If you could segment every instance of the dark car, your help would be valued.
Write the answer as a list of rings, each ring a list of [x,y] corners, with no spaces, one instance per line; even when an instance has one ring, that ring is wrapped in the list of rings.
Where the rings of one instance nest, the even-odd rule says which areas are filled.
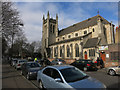
[[[98,70],[98,69],[95,63],[92,63],[94,62],[90,60],[80,59],[81,60],[77,60],[74,62],[70,64],[84,71],[93,70]]]
[[[42,59],[41,59],[40,63],[44,66],[51,65],[51,62],[46,58]]]
[[[25,76],[28,80],[32,79],[36,79],[37,77],[37,72],[42,68],[40,64],[35,62],[27,62],[23,64],[21,68],[21,74]]]
[[[53,65],[57,65],[66,64],[66,62],[64,60],[60,59],[55,59],[50,63]]]

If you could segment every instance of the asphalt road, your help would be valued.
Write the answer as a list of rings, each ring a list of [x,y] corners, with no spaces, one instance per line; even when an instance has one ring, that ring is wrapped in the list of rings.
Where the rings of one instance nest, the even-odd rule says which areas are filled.
[[[90,76],[94,78],[95,78],[103,83],[108,87],[106,88],[120,88],[119,84],[120,86],[120,76],[119,75],[113,76],[111,76],[107,74],[105,69],[101,69],[97,71],[89,71],[84,73],[86,73]]]
[[[20,74],[20,70],[16,71],[18,70],[16,70],[11,66],[7,64],[3,64],[5,65],[2,65],[3,69],[2,74],[2,87],[5,88],[31,88],[38,89],[38,84],[36,80],[28,80],[23,76]],[[105,69],[100,69],[102,70],[94,71],[88,71],[84,73],[86,73],[90,76],[94,78],[95,78],[103,83],[108,87],[106,88],[119,88],[120,82],[120,76],[111,76],[106,74]]]

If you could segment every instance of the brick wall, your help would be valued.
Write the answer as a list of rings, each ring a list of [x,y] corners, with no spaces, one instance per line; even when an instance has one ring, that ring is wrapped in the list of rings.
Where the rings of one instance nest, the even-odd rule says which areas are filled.
[[[119,62],[103,62],[105,63],[105,67],[118,66],[119,64]]]

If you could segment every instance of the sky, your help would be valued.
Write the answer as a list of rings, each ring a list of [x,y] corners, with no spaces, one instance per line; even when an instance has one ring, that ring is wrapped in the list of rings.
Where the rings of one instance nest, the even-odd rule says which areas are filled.
[[[56,14],[58,14],[58,26],[59,30],[60,30],[69,26],[87,19],[97,15],[97,13],[99,9],[99,14],[103,17],[110,22],[112,21],[114,25],[118,26],[118,4],[117,0],[113,2],[70,2],[71,0],[68,2],[34,2],[14,2],[16,7],[20,13],[20,17],[23,21],[24,25],[23,29],[27,38],[29,42],[37,41],[41,41],[42,35],[42,25],[43,21],[42,20],[44,14],[46,19],[47,18],[47,14],[48,10],[50,14],[50,17],[55,19],[56,18]],[[96,0],[91,0],[93,1],[95,1]]]

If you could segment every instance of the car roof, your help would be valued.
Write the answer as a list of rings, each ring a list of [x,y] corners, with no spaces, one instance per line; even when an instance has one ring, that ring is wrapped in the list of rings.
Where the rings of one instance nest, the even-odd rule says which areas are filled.
[[[78,59],[78,61],[91,61],[93,60],[87,59]]]
[[[28,63],[37,63],[33,61],[28,61],[30,62],[25,62]]]
[[[52,66],[46,66],[48,67],[55,68],[59,70],[69,68],[73,67],[75,66],[67,65],[54,65]]]
[[[20,59],[17,61],[28,61],[26,60]]]

